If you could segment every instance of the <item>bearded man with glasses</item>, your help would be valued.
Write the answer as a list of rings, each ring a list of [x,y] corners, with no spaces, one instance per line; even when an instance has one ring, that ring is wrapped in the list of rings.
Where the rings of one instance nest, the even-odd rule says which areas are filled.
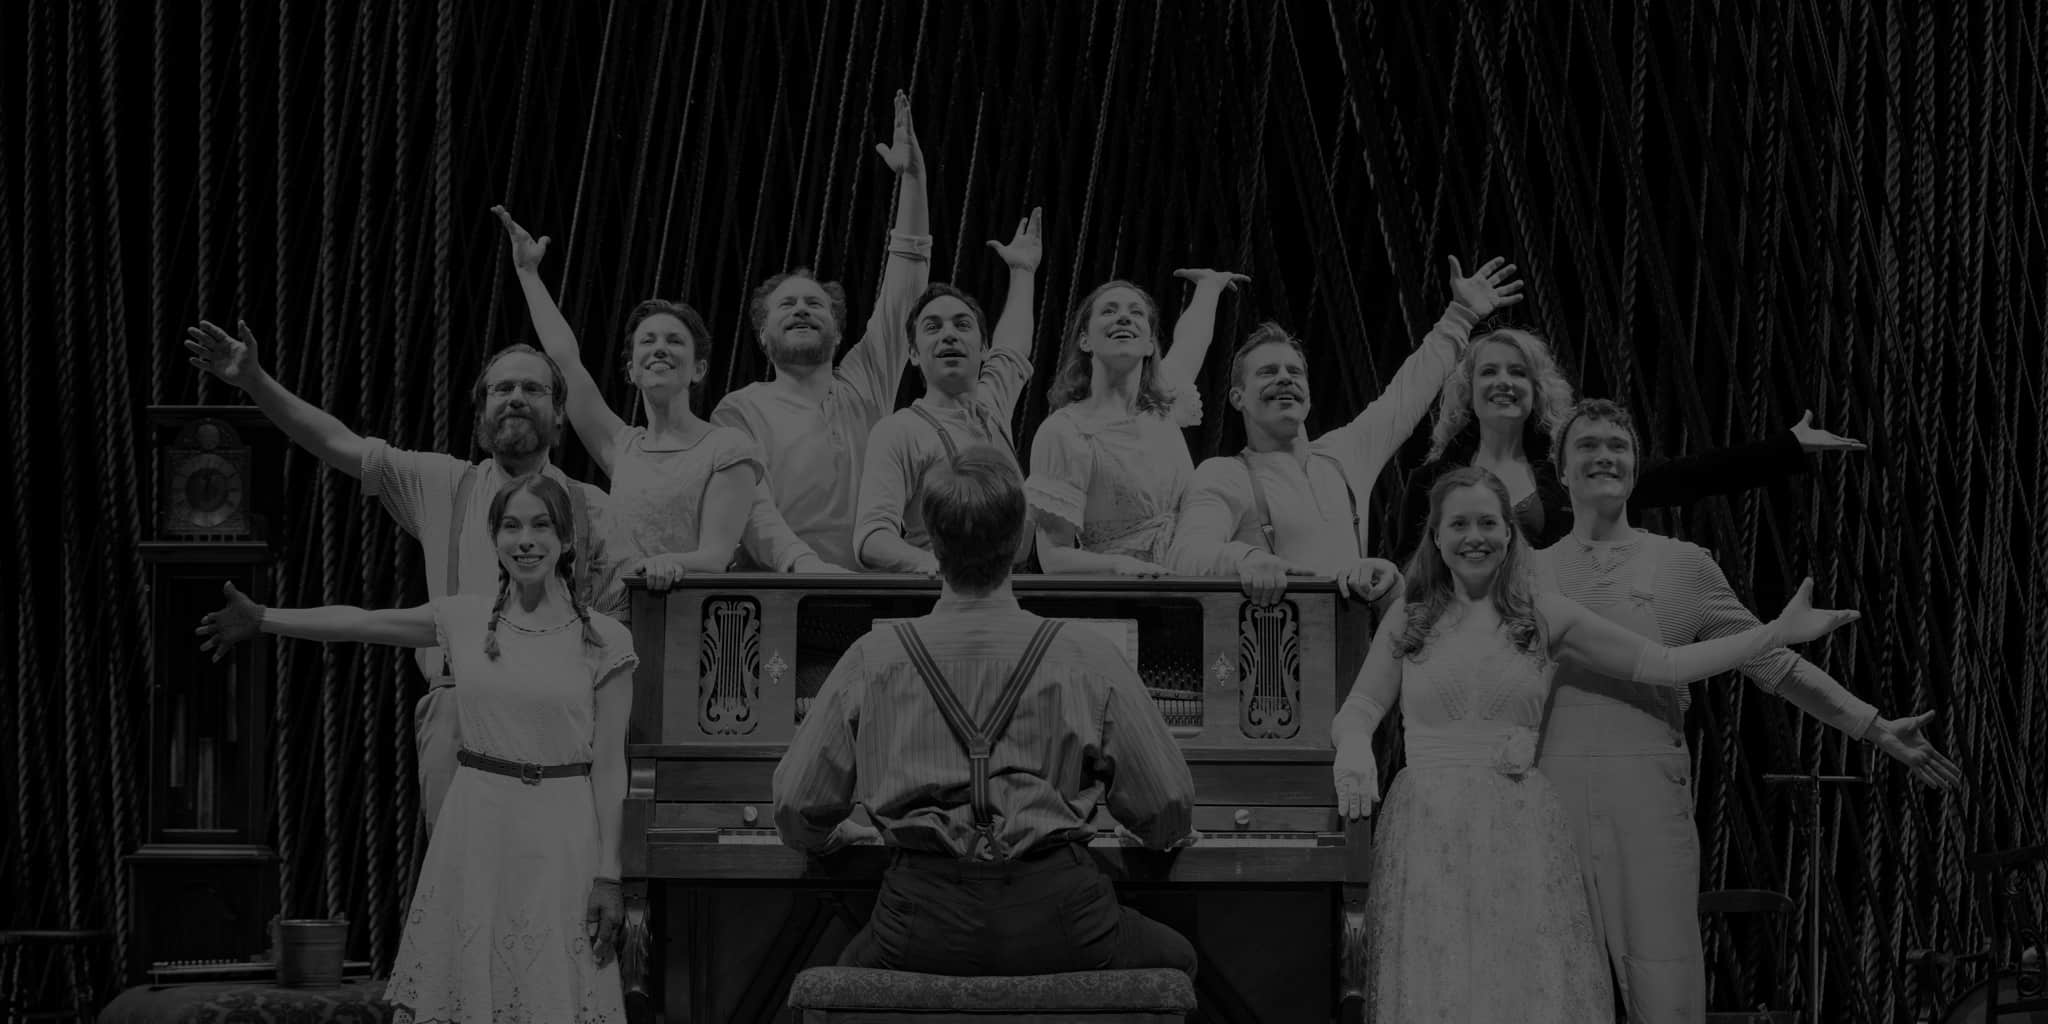
[[[429,601],[458,594],[496,595],[501,579],[487,506],[505,482],[537,472],[561,482],[571,497],[576,586],[582,602],[610,615],[618,609],[594,606],[609,568],[599,525],[607,503],[604,490],[569,479],[549,462],[562,431],[566,386],[561,369],[548,355],[526,344],[516,344],[499,351],[486,363],[472,390],[475,444],[489,457],[473,463],[449,454],[400,449],[382,439],[361,437],[335,417],[287,390],[258,363],[255,337],[246,322],[238,322],[238,337],[204,320],[185,339],[191,363],[241,391],[292,440],[331,467],[363,481],[367,495],[378,497],[397,524],[421,544]],[[440,648],[421,648],[414,653],[429,688],[416,707],[416,736],[422,812],[431,831],[454,773],[460,740],[452,679]]]

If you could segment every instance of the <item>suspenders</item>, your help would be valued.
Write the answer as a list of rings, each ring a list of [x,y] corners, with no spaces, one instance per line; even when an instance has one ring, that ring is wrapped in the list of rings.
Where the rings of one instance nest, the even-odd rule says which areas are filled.
[[[945,679],[911,623],[896,623],[894,628],[913,665],[932,696],[948,728],[969,757],[971,786],[970,805],[986,851],[995,852],[997,848],[992,808],[989,803],[989,763],[994,744],[1005,734],[1023,693],[1062,624],[1059,620],[1045,620],[1039,625],[1003,685],[985,723],[975,724],[969,717],[965,706]]]
[[[938,435],[950,459],[958,457],[958,448],[944,424],[926,408],[913,404],[909,408],[927,422]],[[1007,431],[992,422],[992,418],[978,406],[971,406],[976,416],[992,436],[1000,438],[1006,447],[1012,446]]]
[[[1259,533],[1268,552],[1277,555],[1276,534],[1269,505],[1250,456],[1252,451],[1248,448],[1240,451],[1238,457],[1246,470],[1253,498]],[[1337,470],[1344,487],[1349,505],[1353,535],[1360,557],[1364,557],[1365,545],[1360,533],[1361,521],[1356,495],[1341,464],[1337,463]],[[1336,458],[1325,452],[1312,450],[1310,458],[1321,457],[1336,462]]]

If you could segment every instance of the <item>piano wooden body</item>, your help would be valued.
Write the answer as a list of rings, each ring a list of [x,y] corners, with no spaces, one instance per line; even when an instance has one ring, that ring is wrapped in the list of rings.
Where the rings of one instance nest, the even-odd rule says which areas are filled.
[[[1369,828],[1335,814],[1328,728],[1369,647],[1373,622],[1365,604],[1340,598],[1330,580],[1292,580],[1285,601],[1264,608],[1247,601],[1233,579],[1153,579],[1021,575],[1012,584],[1024,609],[1105,632],[1128,654],[1186,756],[1196,785],[1198,845],[1169,854],[1116,842],[1107,819],[1091,849],[1127,903],[1189,935],[1202,955],[1200,1021],[1327,1020],[1362,999],[1363,897],[1370,863]],[[780,844],[772,828],[771,776],[814,695],[842,653],[877,623],[925,614],[939,595],[937,581],[906,576],[730,574],[690,578],[663,595],[632,586],[632,629],[639,658],[629,742],[630,778],[622,852],[629,936],[644,936],[650,955],[625,962],[629,1004],[675,1023],[783,1020],[788,980],[804,967],[829,962],[864,920],[889,851],[871,846],[814,859]]]

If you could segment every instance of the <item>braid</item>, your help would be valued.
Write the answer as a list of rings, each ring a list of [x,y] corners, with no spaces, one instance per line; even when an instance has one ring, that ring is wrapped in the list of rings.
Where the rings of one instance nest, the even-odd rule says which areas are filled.
[[[510,594],[510,583],[509,574],[501,563],[500,568],[500,586],[496,600],[493,606],[487,629],[484,645],[484,651],[490,659],[496,660],[501,652],[495,632]]]
[[[580,591],[574,582],[575,549],[571,546],[565,548],[557,562],[557,572],[567,588],[573,608],[582,625],[582,642],[587,648],[602,647],[602,641],[597,633]]]

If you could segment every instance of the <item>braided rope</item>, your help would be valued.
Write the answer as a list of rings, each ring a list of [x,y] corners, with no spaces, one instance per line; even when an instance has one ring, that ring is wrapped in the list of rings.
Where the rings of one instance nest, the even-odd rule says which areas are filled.
[[[40,820],[33,809],[34,790],[29,784],[30,730],[41,722],[33,701],[43,685],[16,685],[0,702],[11,717],[0,724],[0,736],[11,738],[16,769],[0,787],[17,821]],[[24,470],[32,466],[27,443],[28,380],[31,346],[0,346],[0,372],[6,379],[11,464]],[[34,665],[37,635],[32,626],[33,602],[18,599],[16,588],[0,588],[0,621],[21,623],[27,631],[10,644],[5,659],[14,679],[40,684]],[[27,323],[25,308],[32,302],[29,284],[13,246],[0,246],[0,315],[9,323]],[[9,488],[15,570],[19,593],[33,593],[32,567],[29,548],[27,486]],[[32,191],[32,167],[37,166],[33,130],[35,77],[23,59],[25,90],[22,179],[19,188],[24,196]],[[17,238],[15,218],[16,160],[0,161],[0,238]],[[17,828],[0,841],[0,862],[10,862],[19,855],[25,877],[35,877],[29,839]],[[6,890],[10,904],[19,908],[22,920],[31,920],[24,895],[11,883]],[[32,39],[36,20],[32,8],[27,18]]]
[[[828,164],[828,181],[837,178],[841,141],[850,135],[857,139],[862,135],[861,129],[847,129],[847,113],[856,54],[860,52],[859,32],[863,22],[864,0],[854,0],[854,8],[850,18],[850,40],[842,66],[839,90],[840,101],[834,113],[831,154]],[[857,209],[856,199],[862,175],[856,170],[848,176],[843,209],[848,211],[840,243],[842,255],[854,252],[854,236],[859,218],[851,212]],[[871,60],[868,77],[860,93],[863,110],[872,97],[876,70]],[[825,233],[820,230],[810,263],[814,268],[823,264]],[[712,77],[714,101],[716,94],[715,84],[722,79],[715,73]],[[858,155],[861,147],[857,143],[852,150]],[[863,162],[857,155],[853,161],[857,166]],[[878,52],[880,46],[869,47]]]
[[[336,221],[339,136],[346,85],[335,80],[345,67],[338,39],[338,16],[331,6],[323,23],[322,166],[323,189],[319,299],[319,337],[332,340],[342,336],[337,311],[341,290],[335,278],[340,266]],[[322,842],[321,906],[326,917],[343,914],[340,805],[341,743],[340,685],[335,647],[323,644],[319,649]],[[335,603],[340,571],[337,530],[331,527],[319,531],[319,604]],[[317,394],[329,405],[338,376],[339,346],[329,343],[320,346]],[[313,504],[323,524],[330,519],[335,503],[330,484],[331,473],[315,471]]]
[[[618,8],[617,0],[608,0],[599,52],[596,78],[597,86],[593,87],[579,159],[578,170],[571,208],[570,228],[560,263],[564,282],[572,280],[573,258],[577,250],[576,239],[580,231],[585,188],[588,183],[591,155],[596,137],[597,114],[604,96],[605,69],[611,64],[613,35]],[[442,36],[448,47],[453,48],[448,29],[452,28],[452,11],[445,10],[441,19]],[[442,113],[446,113],[447,102],[444,98]]]
[[[1103,141],[1109,121],[1108,113],[1111,98],[1114,94],[1114,74],[1104,73],[1102,88],[1102,96],[1097,110],[1096,127],[1089,151],[1089,168],[1085,182],[1079,234],[1075,247],[1075,266],[1080,266],[1087,252],[1103,152]],[[1113,22],[1108,58],[1100,66],[1113,69],[1117,64],[1121,46],[1125,6],[1123,0],[1118,0]],[[1077,272],[1070,280],[1070,293],[1064,309],[1075,309],[1081,278]],[[1087,43],[1082,52],[1093,55],[1095,33],[1092,18]],[[1113,278],[1119,273],[1113,260],[1104,273]]]
[[[152,52],[150,177],[149,326],[150,330],[162,330],[170,323],[165,308],[166,233],[165,228],[166,154],[169,149],[166,131],[170,89],[168,79],[168,47],[165,36],[167,0],[159,0],[152,8]],[[149,402],[154,404],[163,402],[165,380],[164,345],[147,345],[149,364]],[[103,8],[104,16],[111,19],[114,11],[110,5]]]
[[[668,164],[678,171],[671,176],[660,219],[661,228],[656,249],[656,262],[653,281],[662,281],[669,249],[669,233],[673,222],[677,188],[683,177],[681,170],[685,165],[683,155],[686,143],[692,137],[687,128],[691,114],[695,106],[696,70],[701,64],[701,46],[704,42],[703,22],[707,5],[700,5],[697,10],[697,26],[690,34],[691,48],[684,62],[685,85],[683,102],[672,122],[677,125],[675,150]],[[691,294],[687,287],[695,241],[695,223],[690,226],[690,241],[681,254],[679,277],[686,285],[676,288],[677,294]],[[697,178],[701,181],[702,150],[700,146]],[[829,0],[827,19],[829,25],[831,7],[836,6],[836,0]],[[836,154],[837,138],[835,134],[832,146]],[[529,60],[531,55],[531,41],[529,41]],[[832,180],[829,171],[826,180]]]
[[[100,433],[100,465],[107,468],[100,495],[100,522],[113,536],[127,541],[105,544],[109,579],[126,580],[125,594],[109,598],[102,606],[104,636],[133,635],[134,642],[107,645],[108,666],[102,677],[100,719],[107,724],[110,740],[94,759],[106,769],[94,776],[106,784],[112,813],[98,816],[105,868],[101,891],[112,894],[107,919],[130,921],[129,878],[119,861],[131,845],[138,817],[130,735],[130,710],[136,706],[134,681],[154,677],[153,639],[149,623],[147,575],[132,553],[143,532],[135,502],[143,492],[134,457],[131,383],[126,355],[95,344],[90,350],[100,356],[99,374],[111,382],[100,407],[100,419],[110,428]],[[125,251],[121,229],[120,190],[110,171],[100,185],[104,199],[104,249],[100,265],[113,264],[101,277],[106,289],[102,337],[127,337],[123,321],[128,307],[125,280],[116,256]],[[98,30],[101,167],[120,167],[117,122],[119,106],[115,75],[118,38],[112,6],[99,8]],[[112,963],[127,963],[128,936],[113,928]],[[151,344],[153,359],[160,359],[161,345]]]
[[[302,854],[299,830],[301,808],[296,718],[292,710],[297,707],[295,644],[271,645],[275,662],[272,760],[275,776],[274,795],[278,833],[278,905],[282,914],[292,915],[299,904],[297,864]],[[290,214],[295,164],[288,157],[290,147],[277,145],[274,160],[276,204],[273,244],[272,332],[275,337],[290,337],[287,269],[294,242]],[[297,73],[291,60],[292,26],[291,6],[278,6],[275,84],[277,95],[275,131],[278,140],[289,138],[297,95]],[[281,601],[291,593],[290,560],[286,559],[272,572],[273,600]],[[288,449],[285,464],[288,478],[293,453]]]
[[[503,182],[498,193],[509,202],[519,180],[525,154],[529,101],[535,82],[534,57],[541,34],[539,26],[543,11],[549,9],[547,5],[535,4],[531,8],[517,81],[517,95],[513,105],[512,136],[507,151],[508,161]],[[507,275],[499,273],[490,275],[490,293],[483,334],[487,338],[498,337],[498,320],[502,310],[503,292]],[[411,60],[411,31],[399,31],[400,52],[396,62],[399,96],[414,97],[409,88]],[[401,135],[400,146],[401,168],[405,167],[405,145]],[[405,182],[412,180],[402,169],[398,181]],[[403,401],[395,403],[395,408],[405,409]],[[413,115],[408,112],[407,121],[411,122]],[[679,145],[684,133],[678,132]],[[659,262],[655,276],[659,280]],[[657,249],[657,260],[663,255]]]
[[[91,660],[85,580],[92,572],[85,566],[85,538],[79,535],[78,524],[83,518],[82,483],[77,466],[85,454],[79,450],[80,431],[65,429],[62,434],[59,495],[62,580],[63,679],[89,678]],[[57,772],[65,820],[64,926],[82,928],[86,919],[88,864],[82,844],[86,831],[82,817],[88,783],[96,767],[86,760],[84,733],[86,723],[79,686],[63,686],[63,755]],[[82,135],[85,131],[83,61],[66,61],[62,113],[65,126],[62,203],[62,254],[58,259],[62,309],[76,310],[84,299],[83,245],[76,244],[77,224],[89,217]],[[58,394],[78,394],[80,348],[66,345],[58,351]],[[77,52],[79,11],[71,8],[62,30],[67,52]]]
[[[436,7],[433,196],[434,209],[432,236],[434,244],[432,302],[435,318],[435,327],[432,368],[436,401],[431,404],[433,419],[432,450],[443,451],[451,450],[448,409],[454,396],[449,362],[452,343],[451,307],[456,298],[450,285],[450,238],[453,229],[452,176],[454,0],[439,0]]]
[[[369,907],[388,907],[387,845],[369,838],[388,834],[375,775],[389,762],[375,741],[379,731],[373,728],[382,701],[396,700],[378,684],[392,673],[382,670],[391,648],[356,647],[353,651],[355,715],[365,731],[359,742],[348,729],[341,749],[358,751],[365,770],[338,782],[359,785],[363,792],[354,803],[362,825],[348,831],[350,852],[365,861]],[[396,18],[387,11],[384,20],[386,38],[368,48],[375,56],[358,64],[357,170],[366,198],[379,182],[376,171],[381,149],[375,144],[385,113],[394,102],[402,109],[406,94],[379,88],[384,62],[397,52],[397,41],[390,38]],[[371,259],[374,241],[397,236],[396,225],[381,223],[395,208],[395,203],[372,201],[362,204],[371,215],[352,236],[352,281],[366,284],[372,280]],[[377,510],[373,502],[359,501],[353,507],[354,532],[362,548],[353,560],[356,570],[351,590],[358,595],[376,594],[377,577],[372,568],[381,563],[374,550]],[[379,311],[389,310],[390,282],[381,287],[356,287],[351,333],[391,335],[401,333],[394,322],[375,327]],[[383,964],[390,946],[388,913],[373,912],[351,918],[366,920],[371,961]],[[381,346],[354,345],[356,383],[390,377],[376,372],[374,357],[382,352]],[[374,422],[373,390],[363,386],[357,407]],[[376,21],[365,16],[356,23],[359,37],[368,35]],[[338,848],[337,833],[330,831],[329,846]],[[369,297],[374,293],[381,301],[373,308]]]
[[[1648,53],[1646,0],[1637,0],[1631,28],[1628,136],[1625,144],[1634,162],[1639,165],[1643,160]],[[1626,199],[1622,249],[1619,323],[1622,331],[1632,338],[1636,321],[1637,278],[1641,261],[1642,213],[1647,197],[1631,187]],[[1615,362],[1613,388],[1618,395],[1635,394],[1633,360],[1623,359]],[[1624,351],[1631,351],[1633,346],[1621,345]]]
[[[193,293],[201,310],[212,300],[211,277],[215,262],[213,256],[211,187],[215,179],[211,141],[216,138],[214,92],[215,87],[213,10],[215,0],[200,0],[197,48],[198,82],[197,92],[198,132],[195,198],[197,202],[196,230],[198,255],[193,267]],[[201,404],[209,404],[212,384],[211,375],[202,373],[197,376],[197,401]]]

